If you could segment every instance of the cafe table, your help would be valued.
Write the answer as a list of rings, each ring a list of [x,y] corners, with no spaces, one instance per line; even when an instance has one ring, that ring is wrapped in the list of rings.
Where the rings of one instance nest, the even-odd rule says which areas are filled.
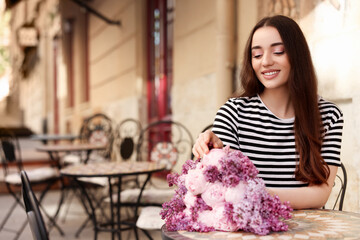
[[[203,240],[207,239],[216,240],[238,240],[247,239],[256,240],[265,239],[269,240],[276,239],[351,239],[360,239],[360,213],[333,210],[315,209],[310,210],[296,210],[292,212],[292,218],[285,221],[289,226],[288,231],[282,232],[272,232],[265,236],[256,235],[251,233],[241,231],[235,232],[223,232],[217,231],[205,233],[180,231],[167,231],[166,226],[162,225],[162,240],[182,240],[199,239]]]
[[[96,144],[84,143],[74,144],[71,143],[67,144],[50,144],[37,147],[36,146],[37,151],[43,152],[47,152],[52,160],[55,162],[59,162],[60,158],[59,154],[63,152],[77,152],[86,151],[86,156],[84,160],[82,161],[86,163],[88,160],[91,152],[95,150],[104,150],[106,149],[106,145],[100,144]]]
[[[79,138],[79,136],[70,134],[35,134],[30,136],[30,139],[36,141],[41,141],[45,144],[49,141],[70,141],[70,142],[74,141],[74,140]]]
[[[133,175],[146,175],[146,180],[142,183],[141,190],[136,203],[140,202],[143,191],[152,174],[164,170],[166,166],[163,164],[151,162],[131,162],[106,162],[71,165],[61,169],[61,175],[67,177],[74,179],[75,181],[80,187],[90,209],[87,209],[88,213],[92,220],[95,232],[94,239],[97,239],[97,235],[99,231],[111,232],[113,240],[117,234],[119,240],[121,237],[121,231],[133,229],[135,230],[135,234],[137,234],[136,227],[136,222],[131,222],[121,219],[121,210],[122,204],[120,195],[122,188],[122,177]],[[92,178],[97,177],[104,177],[108,179],[108,193],[110,200],[110,222],[104,223],[99,222],[96,216],[96,206],[87,191],[86,186],[78,179],[84,177]],[[137,204],[134,210],[135,217],[137,215]],[[116,188],[116,197],[114,197],[114,184]],[[112,181],[114,179],[117,181]]]
[[[51,160],[51,164],[55,166],[59,169],[63,167],[60,160],[60,153],[67,152],[77,152],[86,151],[86,155],[84,160],[83,158],[83,162],[87,162],[92,151],[97,150],[104,150],[106,149],[106,145],[100,144],[94,144],[82,143],[76,144],[72,143],[69,143],[65,144],[49,144],[36,147],[36,150],[40,152],[47,152],[49,155]],[[70,192],[67,190],[74,190],[71,188],[65,187],[65,184],[63,178],[61,178],[61,194],[59,204],[56,211],[56,218],[62,206],[64,201],[67,197],[65,197],[69,195],[64,192]]]

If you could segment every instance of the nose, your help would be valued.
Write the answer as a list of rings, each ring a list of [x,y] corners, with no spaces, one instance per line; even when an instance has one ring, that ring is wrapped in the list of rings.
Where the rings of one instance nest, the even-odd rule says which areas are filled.
[[[273,63],[274,62],[272,56],[270,52],[265,52],[263,56],[262,61],[263,66],[271,66]]]

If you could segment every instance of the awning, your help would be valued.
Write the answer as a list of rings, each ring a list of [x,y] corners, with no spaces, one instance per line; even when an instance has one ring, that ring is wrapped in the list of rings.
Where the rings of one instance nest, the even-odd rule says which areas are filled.
[[[101,19],[109,24],[118,25],[120,26],[121,25],[121,21],[117,20],[112,20],[108,18],[94,9],[87,5],[84,1],[80,0],[72,0],[73,2],[86,9],[87,11]]]
[[[70,0],[72,1],[92,14],[106,22],[106,23],[116,25],[121,25],[121,21],[119,20],[113,20],[108,18],[102,14],[85,3],[84,1],[80,0]],[[10,9],[22,0],[5,0],[6,5],[6,9]]]

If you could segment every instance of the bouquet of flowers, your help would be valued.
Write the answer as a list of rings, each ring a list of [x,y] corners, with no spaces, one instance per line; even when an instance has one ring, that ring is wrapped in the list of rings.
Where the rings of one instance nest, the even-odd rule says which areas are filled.
[[[281,203],[278,196],[272,196],[266,191],[264,182],[261,178],[257,177],[258,171],[251,161],[241,151],[235,150],[231,150],[227,147],[220,149],[213,149],[201,159],[195,161],[189,160],[184,163],[181,174],[173,173],[166,176],[170,187],[176,184],[177,188],[173,197],[170,201],[163,204],[163,208],[161,212],[161,217],[165,220],[166,226],[169,231],[176,231],[180,230],[206,232],[218,230],[221,231],[236,231],[241,230],[256,233],[254,234],[265,235],[272,231],[285,231],[289,228],[283,220],[291,218],[291,208],[288,202]]]

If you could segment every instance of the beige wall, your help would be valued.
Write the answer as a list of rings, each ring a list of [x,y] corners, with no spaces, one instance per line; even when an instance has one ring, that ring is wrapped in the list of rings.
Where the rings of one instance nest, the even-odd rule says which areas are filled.
[[[121,26],[108,24],[101,19],[89,13],[89,31],[88,35],[89,43],[89,64],[90,98],[90,102],[84,102],[84,80],[85,76],[84,47],[84,12],[75,4],[69,1],[62,2],[64,11],[63,17],[72,17],[76,18],[74,48],[75,104],[73,108],[66,107],[66,103],[68,96],[67,92],[63,90],[61,114],[63,118],[61,125],[63,132],[68,121],[72,124],[71,132],[77,132],[80,127],[83,118],[97,112],[103,112],[113,119],[115,124],[128,117],[143,119],[143,90],[146,73],[144,66],[145,55],[144,32],[144,12],[145,6],[143,0],[132,1],[130,0],[123,0],[116,3],[115,5],[113,1],[94,1],[88,4],[108,18],[115,20],[121,20]],[[66,77],[61,81],[66,83]],[[63,88],[67,89],[64,83]]]
[[[217,25],[216,0],[201,0],[197,1],[186,0],[182,1],[176,1],[175,14],[174,39],[174,80],[172,92],[173,119],[182,123],[189,128],[195,139],[203,128],[212,122],[218,107],[217,90],[216,91],[217,79],[216,73],[217,53]]]
[[[105,13],[110,19],[121,20],[121,26],[110,25],[98,18],[91,16],[90,21],[90,65],[91,107],[104,112],[114,119],[117,123],[128,117],[138,118],[143,119],[144,106],[142,106],[144,101],[143,97],[146,77],[145,58],[146,60],[144,30],[145,32],[145,1],[141,0],[134,1],[130,0],[117,1],[117,5],[112,1],[103,1],[97,0],[91,5],[100,12]]]

